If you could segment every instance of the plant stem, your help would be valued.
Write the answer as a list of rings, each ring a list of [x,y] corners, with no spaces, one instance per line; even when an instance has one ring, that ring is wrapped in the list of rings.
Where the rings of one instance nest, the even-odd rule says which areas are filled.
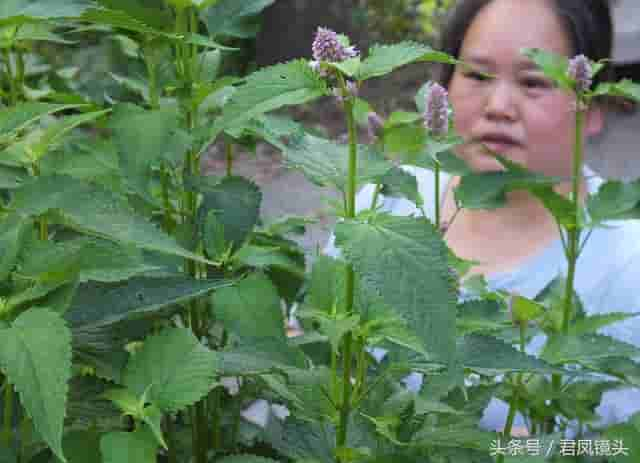
[[[435,199],[434,197],[435,205],[435,226],[437,230],[440,230],[440,165],[439,161],[435,158],[435,167],[434,171],[435,175]]]
[[[11,443],[13,412],[13,403],[14,399],[13,394],[13,387],[10,383],[8,377],[5,377],[4,396],[3,430],[0,442],[1,442],[7,447],[9,447]]]
[[[169,415],[165,419],[166,431],[168,447],[168,463],[177,463],[176,441],[175,436],[175,429],[173,421],[173,417]]]
[[[344,97],[344,105],[348,129],[349,143],[348,173],[346,203],[346,218],[355,218],[356,175],[357,169],[357,135],[355,119],[353,111],[353,100],[350,96],[343,76],[338,73],[338,77]],[[337,447],[344,447],[347,441],[348,427],[348,422],[351,411],[351,402],[352,386],[351,381],[352,351],[352,332],[347,332],[343,339],[343,390],[339,424],[336,442]],[[345,310],[347,314],[352,313],[354,306],[355,275],[353,265],[349,264],[346,269],[345,282],[346,299]]]
[[[3,49],[3,54],[5,61],[6,73],[10,91],[9,96],[9,106],[14,106],[17,102],[17,94],[16,81],[14,76],[13,69],[11,61],[11,52],[9,48]]]
[[[561,326],[562,334],[566,336],[569,331],[569,324],[573,311],[573,299],[575,275],[581,229],[580,218],[580,210],[581,206],[580,197],[580,185],[583,157],[583,132],[585,112],[581,107],[583,103],[578,96],[576,111],[574,152],[573,162],[572,194],[571,198],[574,208],[574,224],[567,231],[567,250],[566,255],[568,262],[568,269],[564,301],[562,324]],[[562,389],[562,376],[559,374],[552,374],[552,389],[555,397],[554,402],[557,402],[557,397]],[[546,422],[546,432],[553,432],[555,420]]]
[[[225,141],[226,166],[226,174],[228,177],[232,176],[233,158],[233,143],[230,138],[229,136]]]

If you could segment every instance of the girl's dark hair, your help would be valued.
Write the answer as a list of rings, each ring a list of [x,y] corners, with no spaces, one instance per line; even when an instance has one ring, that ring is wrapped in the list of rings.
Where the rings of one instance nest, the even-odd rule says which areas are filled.
[[[609,5],[607,0],[551,0],[550,4],[555,12],[562,22],[573,46],[573,56],[582,54],[595,61],[611,58],[612,42],[612,23]],[[441,33],[440,50],[458,59],[464,37],[471,24],[481,9],[489,4],[494,0],[459,0],[456,7],[452,10]],[[454,69],[452,65],[442,65],[438,71],[437,78],[443,86],[448,87],[453,74]],[[601,81],[611,80],[611,67],[607,64],[594,80],[594,85]]]

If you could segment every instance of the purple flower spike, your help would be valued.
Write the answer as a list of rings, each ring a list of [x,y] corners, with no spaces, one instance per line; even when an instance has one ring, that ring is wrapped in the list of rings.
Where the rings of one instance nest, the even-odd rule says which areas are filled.
[[[449,124],[449,110],[448,93],[443,87],[436,83],[432,83],[427,90],[425,105],[424,122],[425,127],[435,136],[442,136],[448,134]]]
[[[338,36],[335,32],[327,28],[319,27],[312,45],[313,58],[317,61],[334,62],[340,62],[358,56],[358,51],[352,46],[346,47],[339,41]]]
[[[569,61],[568,74],[576,83],[576,90],[579,92],[585,92],[589,90],[592,84],[593,70],[589,59],[583,55],[578,55]]]
[[[368,124],[368,133],[371,139],[375,138],[383,132],[384,125],[384,121],[376,112],[370,111],[367,116]]]

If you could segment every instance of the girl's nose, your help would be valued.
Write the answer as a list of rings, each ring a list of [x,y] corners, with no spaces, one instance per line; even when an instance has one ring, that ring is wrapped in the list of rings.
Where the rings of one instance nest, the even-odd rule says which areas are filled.
[[[492,120],[501,121],[514,121],[517,115],[514,98],[513,91],[508,82],[496,80],[487,89],[488,94],[487,94],[485,110],[485,117]]]

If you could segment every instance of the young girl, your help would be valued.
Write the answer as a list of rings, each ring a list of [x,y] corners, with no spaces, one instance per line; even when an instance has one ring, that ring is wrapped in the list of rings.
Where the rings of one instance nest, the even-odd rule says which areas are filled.
[[[447,88],[454,113],[454,128],[467,141],[455,152],[476,171],[494,171],[503,169],[488,153],[487,148],[521,164],[533,171],[567,179],[556,187],[557,192],[567,195],[571,190],[572,160],[575,124],[575,105],[573,96],[558,88],[520,51],[524,48],[538,48],[568,57],[582,54],[595,61],[610,57],[612,35],[609,9],[606,0],[460,0],[444,30],[441,50],[471,65],[443,68],[439,83]],[[560,273],[566,276],[567,266],[558,228],[553,218],[536,198],[524,191],[508,192],[506,206],[495,210],[456,210],[454,191],[460,177],[443,175],[440,182],[444,187],[440,199],[443,222],[449,224],[444,239],[458,257],[481,262],[469,273],[484,275],[491,290],[504,290],[533,298]],[[595,229],[578,261],[575,288],[588,314],[611,312],[640,312],[640,291],[635,287],[640,279],[640,221],[610,222],[611,228]],[[625,388],[605,393],[597,410],[604,424],[622,421],[640,409],[640,389]],[[601,332],[640,347],[640,319],[632,318],[603,328]],[[434,178],[432,172],[420,168],[404,166],[416,176],[425,205],[425,213],[434,220]],[[497,430],[504,428],[508,405],[494,398],[485,411],[481,426]],[[397,198],[378,198],[383,210],[395,215],[422,214],[412,202]],[[586,115],[585,136],[595,135],[602,129],[604,113],[600,106],[593,104]],[[580,189],[582,201],[590,193],[595,193],[603,180],[585,167]],[[357,196],[357,209],[370,208],[375,186],[367,185]],[[540,336],[527,347],[531,353],[537,353],[545,340]],[[339,254],[331,239],[324,252],[335,256]],[[515,426],[525,426],[519,416]]]

